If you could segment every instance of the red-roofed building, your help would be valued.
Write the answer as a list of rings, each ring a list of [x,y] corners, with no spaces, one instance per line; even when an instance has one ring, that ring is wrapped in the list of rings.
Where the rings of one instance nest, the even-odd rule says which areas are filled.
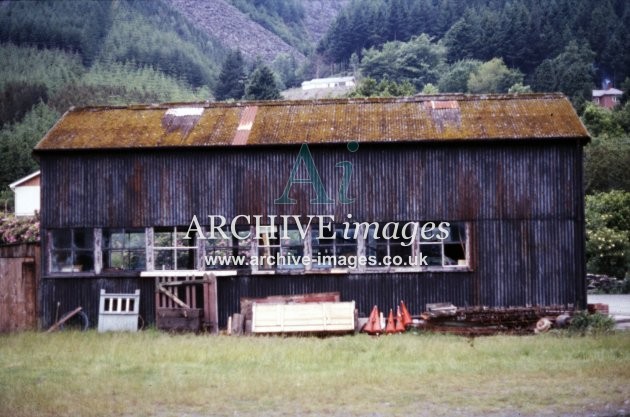
[[[593,103],[605,108],[609,109],[613,108],[620,103],[621,97],[624,93],[622,91],[615,88],[610,87],[605,90],[593,90],[592,92],[593,100],[592,98]]]

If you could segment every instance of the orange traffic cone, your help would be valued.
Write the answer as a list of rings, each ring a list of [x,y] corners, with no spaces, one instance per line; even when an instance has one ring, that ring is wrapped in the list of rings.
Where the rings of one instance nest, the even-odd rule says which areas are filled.
[[[401,300],[400,305],[402,316],[402,322],[404,327],[406,327],[412,323],[412,319],[404,303],[405,302]]]
[[[396,332],[396,330],[394,322],[393,310],[391,308],[387,319],[387,323],[385,331],[388,334],[392,334]]]
[[[381,333],[382,329],[380,323],[378,307],[374,305],[373,309],[363,330],[365,332],[372,335]]]
[[[396,322],[395,331],[400,333],[405,332],[405,327],[403,323],[400,307],[397,307],[397,313]]]

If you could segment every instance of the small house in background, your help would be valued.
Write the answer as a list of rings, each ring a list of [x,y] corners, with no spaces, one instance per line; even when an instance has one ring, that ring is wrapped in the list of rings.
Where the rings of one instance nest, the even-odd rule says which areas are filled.
[[[40,211],[40,171],[37,171],[12,183],[9,186],[15,195],[15,216],[33,216]]]
[[[354,77],[350,76],[345,77],[335,77],[327,78],[313,79],[309,81],[305,81],[301,83],[302,90],[322,89],[335,88],[341,87],[350,88],[356,85]]]
[[[58,302],[67,309],[80,305],[91,318],[98,316],[100,291],[129,294],[141,289],[140,314],[147,323],[156,323],[155,279],[149,274],[201,274],[215,272],[219,326],[225,327],[230,316],[239,311],[241,298],[338,292],[342,301],[355,301],[360,316],[367,316],[374,305],[387,310],[404,300],[413,312],[423,312],[428,303],[449,302],[459,306],[586,306],[583,153],[589,135],[566,97],[558,94],[523,94],[519,95],[425,95],[416,97],[226,103],[193,103],[79,108],[68,111],[33,150],[42,169],[42,247],[41,316],[44,327],[53,323]],[[185,237],[195,215],[206,236]],[[429,232],[413,240],[402,237],[402,227]],[[227,261],[226,256],[265,260],[254,263]],[[377,238],[389,223],[389,239]],[[208,238],[218,226],[225,234]],[[398,223],[398,238],[390,235]],[[309,256],[311,263],[294,261]]]
[[[602,84],[602,90],[592,90],[592,101],[597,105],[609,109],[613,108],[620,103],[621,97],[624,93],[620,90],[612,87],[612,83],[608,80],[605,80]]]

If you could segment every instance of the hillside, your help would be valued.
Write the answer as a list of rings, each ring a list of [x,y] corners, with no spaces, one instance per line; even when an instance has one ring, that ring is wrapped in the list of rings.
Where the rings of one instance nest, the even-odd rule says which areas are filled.
[[[299,60],[304,60],[304,55],[298,49],[288,44],[278,36],[252,20],[241,11],[224,0],[215,0],[211,2],[200,2],[196,0],[167,0],[194,25],[209,35],[219,40],[226,48],[239,49],[250,61],[259,57],[265,61],[270,62],[280,53],[286,53],[294,56]]]
[[[308,34],[309,39],[316,45],[324,36],[328,30],[331,24],[342,10],[350,3],[350,0],[311,0],[303,2],[303,6],[305,11],[304,20],[304,25]]]
[[[439,0],[372,0],[368,2],[353,0],[335,19],[318,45],[317,54],[335,73],[352,72],[382,82],[408,83],[414,91],[479,93],[536,92],[560,91],[567,95],[580,114],[591,99],[592,90],[604,85],[620,88],[630,77],[630,5],[627,0],[557,0],[552,2],[496,0]]]
[[[608,77],[617,87],[630,73],[630,3],[626,0],[558,0],[551,2],[541,2],[537,0],[524,0],[517,2],[506,0],[443,0],[439,2],[432,0],[375,0],[364,2],[354,0],[334,21],[318,46],[318,52],[331,63],[348,65],[354,53],[361,59],[370,48],[381,49],[388,42],[406,42],[419,35],[427,34],[436,44],[439,40],[446,49],[447,63],[470,59],[486,61],[499,57],[511,68],[516,68],[524,74],[526,82],[535,82],[534,72],[546,61],[559,57],[573,41],[585,51],[583,55],[593,55],[590,60],[598,78],[593,78],[593,87]]]
[[[0,129],[0,199],[12,195],[6,185],[38,168],[31,156],[32,147],[70,106],[142,103],[173,101],[206,100],[212,98],[211,89],[216,81],[218,67],[224,58],[226,51],[217,41],[191,25],[166,3],[131,0],[109,1],[88,1],[57,0],[32,2],[0,2]]]

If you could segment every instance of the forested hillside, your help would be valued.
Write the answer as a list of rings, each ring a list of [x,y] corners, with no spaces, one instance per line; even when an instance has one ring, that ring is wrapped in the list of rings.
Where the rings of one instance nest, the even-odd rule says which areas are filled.
[[[249,98],[278,97],[278,89],[298,85],[305,54],[311,53],[337,13],[349,0],[315,0],[307,4],[297,0],[223,0],[201,1],[177,0],[42,0],[38,1],[0,1],[0,148],[0,200],[11,196],[6,185],[38,167],[29,154],[33,146],[63,113],[71,106],[202,100],[213,100],[216,91],[224,90],[236,76],[228,71],[219,85],[218,78],[227,58],[237,50],[244,52],[236,77],[237,90]],[[248,76],[260,82],[273,82],[273,86],[249,85]],[[229,98],[235,95],[233,91],[222,97]]]
[[[355,0],[338,16],[318,46],[318,52],[339,70],[357,71],[378,81],[384,78],[411,81],[419,91],[427,84],[438,85],[442,92],[475,92],[467,83],[473,72],[479,76],[480,65],[496,59],[493,68],[484,68],[492,74],[511,71],[510,79],[535,91],[562,91],[569,95],[580,111],[584,102],[590,99],[590,90],[607,78],[617,87],[630,75],[630,3],[626,0],[563,0],[549,1],[525,0],[516,2],[505,0]],[[511,85],[499,86],[501,91],[507,91]],[[423,68],[424,75],[416,76],[415,72]]]
[[[0,2],[0,139],[0,186],[5,197],[10,194],[6,185],[37,168],[30,154],[32,147],[70,106],[211,99],[220,65],[228,52],[220,43],[192,25],[167,3],[158,1],[88,1],[57,0],[32,2]]]

